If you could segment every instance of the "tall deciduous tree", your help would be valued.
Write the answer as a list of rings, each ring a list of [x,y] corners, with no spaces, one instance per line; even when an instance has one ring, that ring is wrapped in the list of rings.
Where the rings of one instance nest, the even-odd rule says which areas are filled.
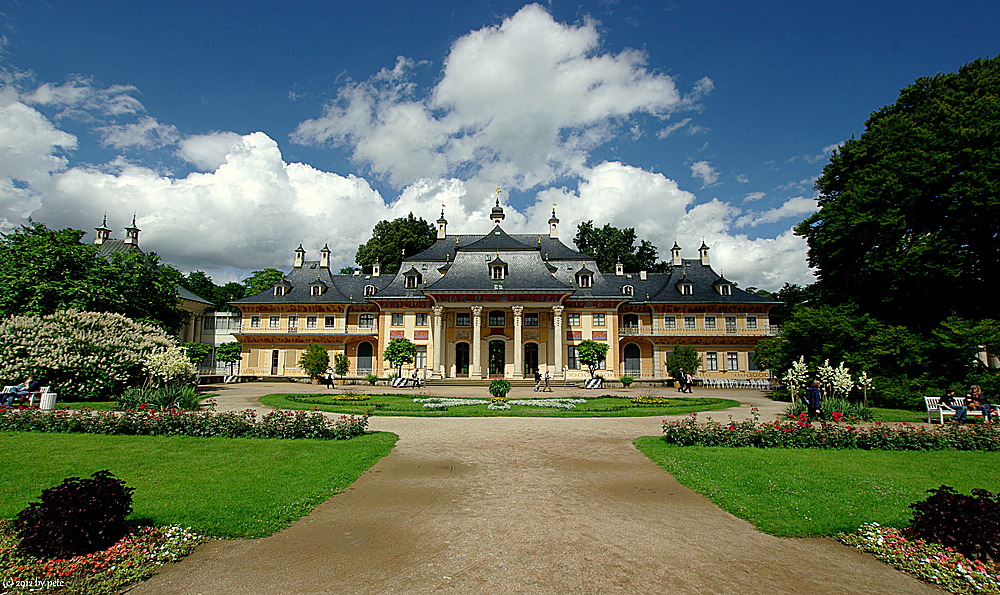
[[[268,268],[261,270],[253,271],[253,274],[242,282],[245,288],[245,296],[251,296],[266,291],[270,290],[285,277],[284,273],[274,268]]]
[[[413,362],[416,355],[416,346],[406,338],[402,339],[392,339],[386,347],[383,354],[384,360],[390,363],[391,366],[397,367],[397,375],[402,376],[401,370],[402,366]]]
[[[574,242],[580,252],[594,257],[601,272],[607,273],[614,272],[619,261],[623,264],[626,273],[637,273],[643,270],[654,272],[666,272],[669,268],[669,264],[663,261],[657,262],[658,254],[657,247],[647,240],[638,240],[634,228],[619,229],[609,224],[597,229],[591,220],[579,224]]]
[[[996,231],[1000,213],[1000,57],[977,60],[960,68],[958,72],[922,78],[902,90],[896,102],[872,113],[860,138],[848,140],[834,154],[817,181],[820,210],[795,229],[809,244],[809,263],[817,269],[818,288],[825,302],[834,304],[856,302],[863,311],[889,323],[927,330],[953,314],[976,321],[995,314],[992,286],[1000,276],[1000,234]]]
[[[359,245],[355,259],[365,273],[370,273],[374,264],[380,264],[382,271],[388,273],[396,273],[400,268],[404,251],[406,256],[412,256],[430,247],[436,240],[436,228],[423,219],[414,217],[410,212],[407,217],[381,221],[375,225],[372,236],[365,244]]]
[[[580,342],[577,347],[577,356],[579,361],[586,366],[589,371],[592,379],[599,364],[605,360],[609,345],[606,343],[597,342],[589,339]]]
[[[84,231],[71,229],[53,230],[38,222],[33,222],[0,237],[0,316],[22,314],[44,315],[65,309],[119,313],[135,320],[150,322],[174,333],[179,329],[183,316],[177,305],[177,285],[182,276],[175,268],[160,263],[158,256],[135,251],[112,255],[110,260],[100,257],[94,245],[80,243]]]

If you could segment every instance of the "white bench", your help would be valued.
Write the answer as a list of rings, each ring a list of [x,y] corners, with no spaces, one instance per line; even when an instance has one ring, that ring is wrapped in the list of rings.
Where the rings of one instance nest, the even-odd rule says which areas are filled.
[[[943,424],[945,415],[954,415],[955,410],[939,404],[939,397],[928,397],[924,396],[928,417],[928,423],[932,423],[931,414],[937,414],[939,423]],[[983,416],[982,408],[967,409],[967,415],[972,416]],[[965,401],[964,397],[955,397],[954,402],[956,406],[965,406]]]
[[[415,388],[419,388],[421,384],[419,379],[415,379],[411,377],[397,377],[392,379],[391,386],[399,388],[400,387],[404,388],[409,386]]]

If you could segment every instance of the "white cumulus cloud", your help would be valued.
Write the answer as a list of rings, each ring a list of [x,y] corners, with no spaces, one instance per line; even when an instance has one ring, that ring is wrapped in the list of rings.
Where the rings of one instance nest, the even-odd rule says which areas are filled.
[[[691,177],[702,180],[702,188],[708,187],[714,185],[719,179],[719,172],[707,161],[696,161],[691,166]]]

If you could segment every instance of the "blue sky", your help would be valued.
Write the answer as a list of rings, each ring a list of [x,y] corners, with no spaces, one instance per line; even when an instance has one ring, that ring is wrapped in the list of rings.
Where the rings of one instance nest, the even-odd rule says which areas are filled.
[[[714,266],[742,285],[777,289],[783,282],[809,283],[804,243],[789,230],[815,209],[813,181],[838,143],[863,132],[866,117],[918,77],[956,70],[963,63],[998,53],[1000,6],[995,2],[589,2],[526,4],[522,2],[165,2],[128,4],[0,0],[0,227],[7,230],[31,217],[52,226],[92,230],[107,212],[109,226],[119,231],[137,215],[143,246],[184,270],[206,270],[219,284],[268,266],[287,269],[300,241],[313,257],[328,242],[336,264],[347,266],[377,220],[414,213],[432,221],[444,205],[450,232],[485,232],[496,186],[502,187],[511,232],[542,232],[555,202],[563,240],[570,245],[577,223],[590,219],[635,229],[666,253],[675,240],[691,258],[703,239],[711,246]]]

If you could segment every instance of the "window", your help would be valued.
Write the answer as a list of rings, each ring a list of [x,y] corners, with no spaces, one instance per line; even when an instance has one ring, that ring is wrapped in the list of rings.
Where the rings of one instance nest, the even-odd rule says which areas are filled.
[[[318,285],[312,285],[310,288],[310,292],[311,296],[317,296],[322,295],[322,287]]]
[[[286,292],[284,286],[278,285],[274,287],[274,295],[277,296],[284,296]]]
[[[705,356],[706,366],[706,370],[711,371],[718,371],[718,352],[706,352]]]
[[[269,316],[269,329],[280,329],[280,316]]]
[[[427,326],[428,322],[428,315],[425,313],[416,313],[415,318],[415,326]]]
[[[403,313],[391,313],[391,322],[392,326],[401,326],[404,324],[403,317]]]
[[[324,316],[324,328],[336,328],[336,316]]]
[[[727,352],[727,370],[734,371],[739,369],[738,352]]]
[[[406,275],[405,280],[405,287],[408,289],[413,289],[417,288],[420,282],[420,277],[419,273],[412,273]]]
[[[597,326],[601,327],[605,326],[605,313],[593,313],[593,326]]]
[[[579,274],[577,277],[577,282],[580,288],[590,288],[592,284],[592,279],[591,275],[587,274]]]
[[[317,320],[318,320],[316,316],[310,316],[306,318],[306,327],[309,329],[317,329]]]
[[[491,278],[494,280],[503,280],[505,277],[505,267],[502,265],[496,265],[491,267]]]
[[[683,295],[693,295],[693,286],[688,283],[684,283],[679,286],[680,292]]]
[[[261,328],[261,316],[250,316],[250,328],[257,329]]]
[[[755,358],[755,352],[750,351],[747,358],[748,364],[748,368],[747,366],[748,371],[759,371],[759,369],[754,358]]]
[[[295,329],[297,328],[298,318],[297,316],[288,316],[287,321],[287,325],[288,329]]]
[[[524,313],[524,326],[537,327],[539,326],[539,317],[538,313]]]
[[[684,326],[685,330],[694,330],[696,327],[696,318],[693,316],[684,316]]]
[[[622,292],[625,296],[626,295],[632,296],[634,293],[633,286],[629,285],[626,285],[622,287]]]
[[[456,313],[456,326],[461,327],[467,327],[471,326],[471,313]]]
[[[488,317],[488,322],[490,327],[505,327],[505,313],[502,311],[490,311]]]
[[[417,348],[414,360],[414,364],[417,369],[423,369],[427,367],[427,345],[421,345],[416,347]]]
[[[364,289],[364,295],[367,296],[371,296],[375,295],[376,291],[376,287],[373,285],[366,285]]]
[[[677,320],[676,316],[666,315],[664,318],[664,327],[667,329],[673,330],[677,328]]]
[[[712,316],[705,316],[705,329],[716,329],[716,317]]]
[[[567,355],[568,363],[567,365],[569,369],[580,369],[580,365],[577,353],[577,346],[567,346]]]
[[[371,329],[375,327],[375,315],[370,313],[360,314],[358,320],[358,327],[366,329]]]
[[[731,286],[727,284],[723,284],[718,287],[720,295],[726,296],[730,296],[731,294]]]
[[[203,324],[202,326],[203,330],[215,330],[216,326],[216,318],[213,316],[205,316],[203,319]]]
[[[727,316],[724,317],[726,329],[736,329],[736,316]]]
[[[572,327],[576,327],[581,326],[581,317],[580,313],[567,313],[567,322],[568,326]]]
[[[746,327],[749,329],[758,329],[758,320],[756,316],[747,316],[746,321]]]

